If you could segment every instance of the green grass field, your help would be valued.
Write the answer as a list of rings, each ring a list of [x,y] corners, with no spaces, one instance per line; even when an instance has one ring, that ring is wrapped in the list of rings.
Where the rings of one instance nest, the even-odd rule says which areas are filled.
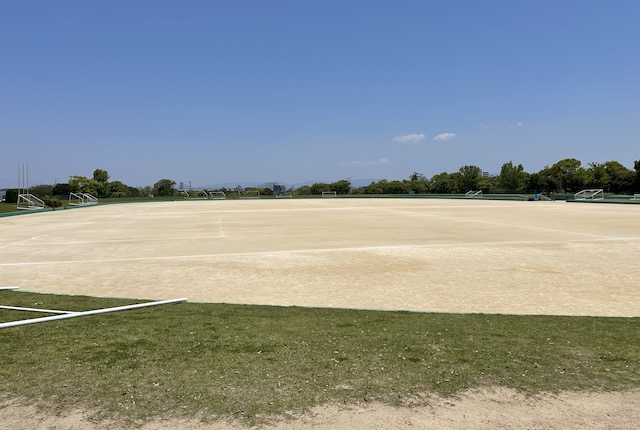
[[[100,315],[0,330],[0,399],[20,399],[62,414],[68,407],[80,407],[91,411],[95,420],[110,419],[133,427],[158,416],[211,420],[223,418],[254,424],[326,403],[351,404],[377,401],[392,405],[419,404],[429,393],[450,396],[467,389],[498,386],[513,388],[527,394],[568,390],[620,390],[640,387],[640,318],[610,318],[441,314],[186,303]],[[0,294],[0,304],[66,310],[85,310],[129,304],[128,300],[48,295],[3,290]],[[0,310],[0,322],[42,316],[38,314]]]

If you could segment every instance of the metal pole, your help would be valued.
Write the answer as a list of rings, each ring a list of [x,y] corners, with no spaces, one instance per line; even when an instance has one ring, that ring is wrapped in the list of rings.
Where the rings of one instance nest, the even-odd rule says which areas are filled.
[[[86,316],[104,313],[120,311],[140,308],[181,302],[186,302],[188,298],[179,298],[181,299],[176,299],[152,302],[109,308],[80,312],[76,312],[67,314],[23,320],[4,323],[0,324],[0,329],[8,328],[25,325],[51,321],[66,319],[77,317]]]

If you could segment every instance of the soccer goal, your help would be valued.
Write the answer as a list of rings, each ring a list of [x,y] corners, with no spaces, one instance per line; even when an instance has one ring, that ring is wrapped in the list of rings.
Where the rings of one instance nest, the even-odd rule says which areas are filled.
[[[274,196],[278,199],[287,198],[292,198],[294,197],[290,194],[277,194]]]
[[[38,210],[46,208],[43,200],[30,193],[29,189],[28,170],[28,164],[19,163],[18,168],[18,187],[17,210]]]
[[[575,200],[603,200],[604,196],[603,189],[585,189],[573,195]]]
[[[40,210],[45,208],[45,204],[44,201],[37,197],[32,194],[19,194],[17,202],[17,210]]]
[[[209,191],[208,193],[209,199],[218,200],[223,200],[227,197],[225,193],[221,191]]]
[[[465,193],[465,198],[480,198],[484,195],[483,194],[482,190],[475,191],[473,190],[469,190],[469,191]]]
[[[81,206],[94,205],[98,203],[98,198],[89,193],[75,193],[71,192],[69,196],[69,206]]]
[[[323,191],[322,193],[322,197],[333,198],[337,197],[337,192],[335,191]]]
[[[640,194],[636,193],[636,195],[635,193],[631,199],[632,200],[640,200]]]

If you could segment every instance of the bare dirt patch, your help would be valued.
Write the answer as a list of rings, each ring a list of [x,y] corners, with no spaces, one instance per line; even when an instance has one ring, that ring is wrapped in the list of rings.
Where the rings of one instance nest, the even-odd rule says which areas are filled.
[[[272,424],[260,427],[265,430],[297,429],[302,430],[325,429],[351,429],[355,430],[376,429],[404,429],[408,428],[465,430],[470,428],[477,429],[543,429],[547,430],[622,429],[636,428],[640,418],[640,391],[605,393],[588,393],[574,392],[526,397],[511,390],[501,388],[466,393],[454,398],[429,398],[426,405],[422,399],[419,405],[399,408],[376,404],[370,404],[347,408],[334,405],[316,407],[308,414],[282,419]],[[113,422],[96,423],[88,420],[86,411],[76,410],[64,411],[57,414],[46,413],[32,406],[23,406],[13,402],[0,404],[0,430],[78,430],[90,428],[97,430],[111,430],[124,428]],[[196,420],[188,421],[159,418],[141,426],[141,430],[161,430],[169,428],[179,430],[243,430],[248,428],[240,424],[227,422],[202,423]]]

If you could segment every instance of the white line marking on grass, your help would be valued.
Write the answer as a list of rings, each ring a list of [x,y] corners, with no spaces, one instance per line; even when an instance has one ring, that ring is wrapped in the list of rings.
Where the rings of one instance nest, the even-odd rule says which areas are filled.
[[[616,238],[582,239],[562,241],[534,241],[488,242],[452,243],[419,245],[400,245],[341,248],[299,249],[275,251],[260,251],[231,253],[166,256],[98,259],[51,261],[28,262],[0,263],[0,267],[17,267],[43,265],[62,265],[119,262],[159,261],[168,260],[212,259],[230,257],[239,257],[269,255],[304,254],[340,252],[358,252],[392,250],[430,248],[471,247],[479,246],[488,247],[516,245],[538,245],[584,243],[638,241],[640,237],[632,238]]]

